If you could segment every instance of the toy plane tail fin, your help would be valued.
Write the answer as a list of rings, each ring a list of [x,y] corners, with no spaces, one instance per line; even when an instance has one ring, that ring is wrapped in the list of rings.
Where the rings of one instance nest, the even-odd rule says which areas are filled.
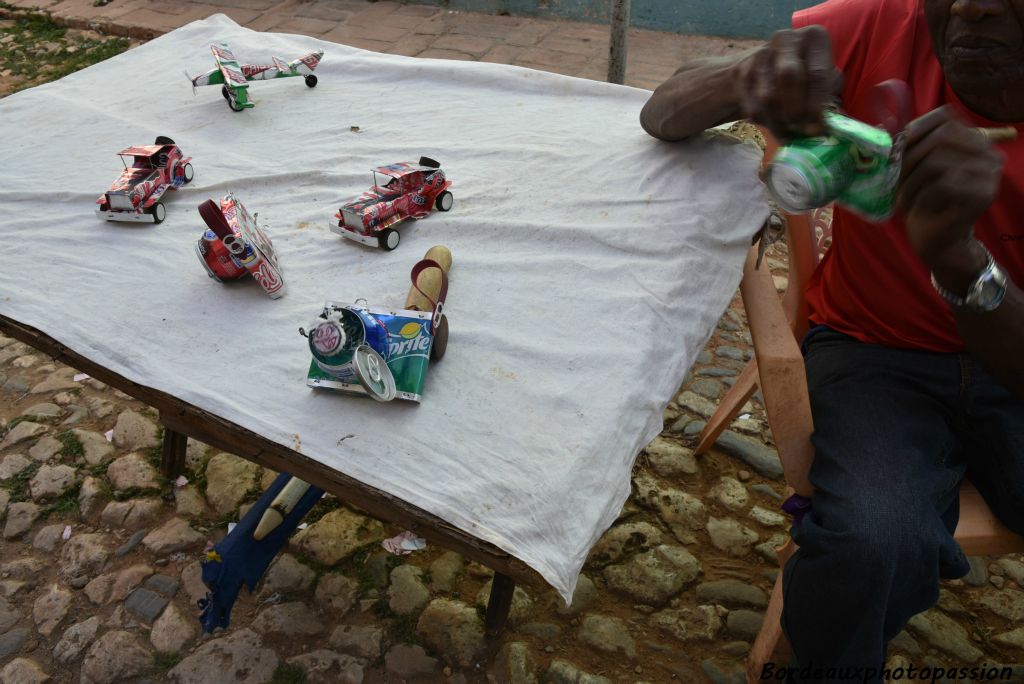
[[[324,54],[323,50],[316,50],[288,63],[289,69],[297,68],[300,73],[312,73],[317,67]]]

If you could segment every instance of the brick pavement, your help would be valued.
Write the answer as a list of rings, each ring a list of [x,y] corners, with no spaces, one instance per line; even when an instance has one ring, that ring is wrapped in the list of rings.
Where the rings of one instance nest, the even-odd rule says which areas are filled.
[[[606,25],[555,19],[526,18],[454,11],[427,5],[406,4],[392,0],[373,2],[366,0],[115,0],[101,7],[93,6],[93,0],[7,0],[11,6],[48,12],[58,23],[74,28],[89,28],[111,35],[148,39],[219,12],[254,30],[304,34],[364,49],[409,56],[505,63],[598,80],[606,79],[610,29]],[[699,36],[686,36],[634,28],[629,34],[629,49],[625,83],[651,90],[670,75],[687,57],[729,54],[759,44],[755,41]]]

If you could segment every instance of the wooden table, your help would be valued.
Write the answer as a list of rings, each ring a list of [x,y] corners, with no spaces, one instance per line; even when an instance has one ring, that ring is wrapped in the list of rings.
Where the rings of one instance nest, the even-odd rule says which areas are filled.
[[[253,432],[169,394],[134,382],[75,352],[41,331],[0,314],[0,331],[145,403],[156,409],[164,429],[162,452],[162,471],[171,480],[183,472],[188,436],[271,469],[298,477],[383,521],[393,523],[488,567],[495,572],[485,618],[486,633],[490,636],[498,635],[507,621],[516,581],[533,586],[547,585],[538,573],[521,561],[491,544],[475,538],[427,511],[329,468],[296,451],[275,443]]]

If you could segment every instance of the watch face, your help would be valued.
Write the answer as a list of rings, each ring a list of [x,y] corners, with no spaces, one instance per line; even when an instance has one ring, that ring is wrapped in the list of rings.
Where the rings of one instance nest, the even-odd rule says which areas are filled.
[[[1005,275],[998,266],[993,264],[992,268],[984,273],[973,286],[966,299],[967,305],[978,312],[988,312],[997,308],[1004,298],[1006,290],[1006,279]]]

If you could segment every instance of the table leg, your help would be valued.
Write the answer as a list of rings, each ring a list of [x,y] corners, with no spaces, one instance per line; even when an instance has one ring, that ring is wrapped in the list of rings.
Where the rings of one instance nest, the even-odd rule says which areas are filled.
[[[510,612],[513,595],[516,585],[514,580],[503,574],[496,572],[494,575],[486,612],[485,626],[487,636],[497,636],[503,629]]]
[[[164,431],[162,452],[161,467],[164,476],[170,479],[175,479],[184,472],[187,443],[187,436],[165,427]]]

